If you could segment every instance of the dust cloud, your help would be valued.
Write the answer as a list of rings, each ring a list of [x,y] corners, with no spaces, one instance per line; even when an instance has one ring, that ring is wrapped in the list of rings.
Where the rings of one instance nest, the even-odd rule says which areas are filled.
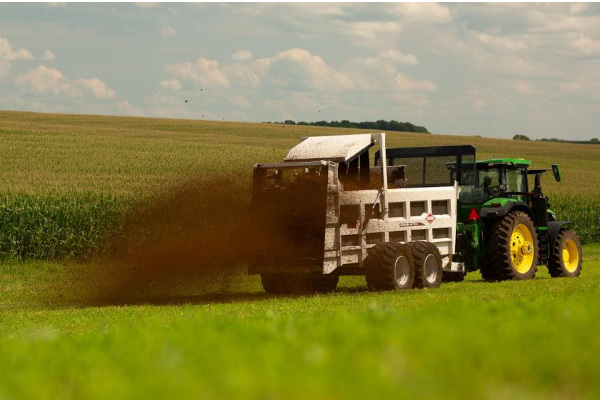
[[[86,264],[64,268],[65,276],[55,282],[46,299],[46,305],[63,306],[97,306],[148,303],[157,304],[220,301],[265,297],[257,276],[248,276],[247,270],[258,265],[269,265],[284,268],[300,266],[298,261],[303,260],[318,264],[323,256],[326,192],[326,181],[301,178],[285,190],[259,191],[254,206],[251,205],[252,190],[250,178],[237,176],[217,176],[210,179],[193,179],[173,187],[164,189],[150,201],[142,205],[129,216],[120,230],[107,239],[107,254]]]
[[[259,291],[258,280],[246,274],[249,251],[256,239],[248,227],[250,220],[250,203],[251,193],[248,180],[229,176],[210,179],[194,179],[164,190],[152,200],[136,209],[125,222],[122,229],[107,239],[108,254],[83,265],[65,268],[67,276],[58,282],[51,298],[45,301],[50,304],[92,306],[144,303],[165,304],[175,302],[200,301],[217,297],[221,294],[236,291]]]

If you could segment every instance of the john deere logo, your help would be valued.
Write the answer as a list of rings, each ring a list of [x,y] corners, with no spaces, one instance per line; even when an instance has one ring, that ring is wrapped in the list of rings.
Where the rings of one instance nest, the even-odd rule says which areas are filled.
[[[435,219],[434,215],[430,213],[429,213],[426,218],[427,222],[432,223]]]

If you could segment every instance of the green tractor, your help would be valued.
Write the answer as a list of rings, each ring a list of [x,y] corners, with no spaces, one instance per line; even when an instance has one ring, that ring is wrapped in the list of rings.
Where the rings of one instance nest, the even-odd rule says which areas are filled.
[[[548,170],[538,169],[529,169],[531,162],[523,159],[503,158],[464,163],[459,167],[460,172],[454,171],[461,183],[461,190],[458,202],[457,239],[455,261],[464,262],[466,271],[480,270],[484,279],[489,281],[518,280],[534,278],[538,265],[547,265],[551,277],[578,277],[582,267],[582,253],[580,241],[575,232],[568,228],[569,221],[558,221],[541,189],[541,175]],[[557,182],[561,180],[561,171],[559,165],[553,164],[552,171]],[[533,174],[534,187],[530,190],[528,179]]]

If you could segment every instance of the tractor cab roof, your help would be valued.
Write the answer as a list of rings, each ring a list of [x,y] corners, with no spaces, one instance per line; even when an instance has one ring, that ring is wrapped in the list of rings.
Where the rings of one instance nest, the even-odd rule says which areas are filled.
[[[480,160],[476,162],[477,166],[490,166],[490,167],[503,165],[511,167],[528,167],[532,164],[530,160],[510,158],[496,158],[494,159]]]

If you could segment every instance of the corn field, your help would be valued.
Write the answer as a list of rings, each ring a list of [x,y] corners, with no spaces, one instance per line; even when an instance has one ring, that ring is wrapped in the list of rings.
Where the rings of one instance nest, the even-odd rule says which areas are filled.
[[[51,196],[35,196],[23,194],[21,195],[5,195],[0,198],[0,258],[13,260],[34,259],[83,259],[95,256],[102,252],[103,243],[110,234],[118,231],[127,210],[132,208],[130,203],[111,195],[95,194],[85,194],[55,197]]]
[[[353,129],[203,121],[0,112],[0,259],[85,259],[103,252],[107,237],[117,234],[124,221],[136,208],[190,179],[208,179],[221,175],[234,175],[242,184],[251,182],[252,165],[257,162],[278,162],[302,136],[359,133]],[[600,179],[600,146],[542,142],[526,142],[475,137],[388,132],[388,147],[407,147],[469,144],[476,147],[478,159],[493,157],[520,157],[533,160],[532,168],[548,168],[553,163],[560,163],[563,170],[563,182],[555,183],[551,173],[545,174],[542,184],[560,220],[571,220],[584,243],[600,242],[600,187],[596,184]]]

